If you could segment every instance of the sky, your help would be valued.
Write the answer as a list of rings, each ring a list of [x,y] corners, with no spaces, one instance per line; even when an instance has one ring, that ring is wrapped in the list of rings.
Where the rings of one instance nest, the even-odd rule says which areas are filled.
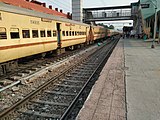
[[[83,1],[84,5],[83,3],[84,7],[94,7],[98,6],[99,7],[103,7],[108,6],[106,7],[111,6],[119,6],[126,5],[130,5],[130,3],[139,1],[137,0],[85,0]]]
[[[137,0],[82,0],[83,5],[81,6],[84,8],[100,7],[116,6],[129,5],[130,5],[130,3],[139,1]],[[71,2],[73,0],[39,0],[37,1],[45,2],[48,4],[46,5],[51,5],[55,8],[63,9],[63,10],[65,13],[70,12],[72,11]]]
[[[137,0],[82,0],[83,5],[81,6],[84,8],[102,7],[115,6],[131,5],[130,4],[130,3],[139,1]],[[72,0],[37,0],[39,1],[47,3],[47,7],[48,5],[52,5],[54,7],[52,8],[57,8],[62,9],[64,13],[70,12],[71,14],[72,10],[71,3]],[[109,23],[109,25],[112,24],[115,26],[118,26],[116,27],[120,28],[125,25],[126,26],[128,25],[129,27],[129,23],[132,23],[132,21],[119,21],[117,22],[120,24],[113,24],[116,22],[118,21],[116,21],[114,22],[104,22],[107,24]]]

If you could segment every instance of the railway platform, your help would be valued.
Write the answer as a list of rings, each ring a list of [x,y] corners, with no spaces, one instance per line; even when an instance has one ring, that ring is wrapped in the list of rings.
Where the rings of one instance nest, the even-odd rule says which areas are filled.
[[[91,92],[84,105],[77,117],[77,120],[136,120],[159,120],[160,116],[160,86],[159,88],[160,82],[160,55],[159,53],[160,49],[160,45],[156,44],[154,49],[151,48],[151,42],[144,41],[135,39],[121,39],[115,48],[113,52],[108,61],[104,67],[98,79],[92,89]]]

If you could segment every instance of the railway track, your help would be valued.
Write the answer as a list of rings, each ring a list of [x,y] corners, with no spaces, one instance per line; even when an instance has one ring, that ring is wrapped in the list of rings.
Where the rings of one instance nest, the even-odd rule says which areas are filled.
[[[21,62],[15,70],[10,72],[5,75],[0,75],[0,92],[1,92],[8,88],[8,86],[6,86],[8,85],[15,86],[16,85],[26,80],[39,71],[40,71],[58,62],[59,61],[61,61],[74,55],[83,50],[87,49],[88,47],[87,45],[87,47],[75,50],[76,51],[68,51],[64,54],[62,54],[58,56],[45,58],[41,59],[42,58],[30,60],[23,62]]]
[[[17,102],[22,99],[31,92],[33,91],[46,82],[52,77],[53,77],[59,74],[65,69],[66,69],[72,64],[74,64],[75,60],[81,59],[81,57],[85,56],[96,50],[98,48],[97,45],[91,45],[90,47],[86,47],[81,49],[82,50],[70,51],[69,53],[61,55],[61,57],[57,57],[57,59],[52,58],[50,59],[48,58],[40,60],[38,59],[34,60],[34,63],[41,67],[37,69],[37,70],[30,73],[26,76],[22,77],[19,79],[15,81],[10,81],[14,84],[8,85],[0,89],[0,112],[8,108]],[[39,61],[43,61],[46,63],[51,61],[53,63],[51,64],[44,65],[44,63]],[[34,67],[30,65],[30,61],[28,64],[28,62],[23,64],[26,66],[29,66]],[[62,58],[62,55],[63,56],[65,57]],[[28,70],[27,68],[24,70]],[[20,74],[22,71],[21,69]],[[105,42],[110,42],[108,41],[107,41]],[[32,65],[32,60],[31,63]]]
[[[117,42],[117,40],[107,45],[105,44],[101,45],[98,50],[85,58],[81,59],[67,69],[62,72],[59,75],[55,76],[32,92],[23,99],[19,101],[11,107],[0,113],[0,116],[1,120],[8,120],[12,119],[23,120],[44,120],[48,119],[51,120],[66,119],[66,120],[70,119],[74,119],[72,110],[74,109],[78,100],[86,93],[85,89],[88,88],[87,86],[94,83],[93,78],[95,74],[98,70],[99,72],[102,67],[104,62],[110,54]]]

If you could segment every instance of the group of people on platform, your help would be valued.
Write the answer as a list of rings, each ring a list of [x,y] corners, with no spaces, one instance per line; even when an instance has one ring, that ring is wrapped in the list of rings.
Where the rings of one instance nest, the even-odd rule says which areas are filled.
[[[129,31],[123,32],[123,38],[131,38],[144,39],[148,39],[153,37],[151,32],[149,37],[147,34],[146,34],[142,32],[142,34],[136,34],[136,30],[133,30]]]
[[[125,32],[123,32],[123,36],[122,34],[123,39],[130,38],[143,39],[144,40],[149,39],[153,39],[153,35],[151,31],[149,35],[143,32],[141,33],[143,34],[136,34],[136,31],[135,30],[131,30],[129,33],[129,31]],[[160,43],[160,39],[155,41],[158,43],[159,44]],[[157,36],[156,34],[156,38],[159,38]]]

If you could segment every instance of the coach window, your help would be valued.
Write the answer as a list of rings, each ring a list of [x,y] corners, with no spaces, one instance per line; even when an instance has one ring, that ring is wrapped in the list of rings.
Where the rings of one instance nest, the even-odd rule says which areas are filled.
[[[51,37],[51,30],[47,30],[47,37]]]
[[[62,35],[65,36],[65,31],[62,31]]]
[[[45,32],[45,30],[40,30],[40,33],[41,37],[46,37]]]
[[[72,31],[72,36],[74,36],[74,31]]]
[[[38,30],[32,30],[32,37],[34,38],[38,38]]]
[[[71,35],[71,30],[69,33],[70,37]]]
[[[68,36],[68,31],[66,31],[66,36]]]
[[[16,39],[20,38],[19,35],[19,29],[17,28],[11,28],[10,31],[11,39]]]
[[[6,28],[0,28],[0,39],[7,39],[6,30]]]
[[[24,38],[30,38],[30,31],[28,30],[22,30],[23,39]]]
[[[81,32],[79,32],[79,35],[81,35]]]
[[[75,30],[75,36],[77,36],[77,32]]]
[[[57,36],[56,35],[56,31],[54,29],[53,33],[53,37]]]

